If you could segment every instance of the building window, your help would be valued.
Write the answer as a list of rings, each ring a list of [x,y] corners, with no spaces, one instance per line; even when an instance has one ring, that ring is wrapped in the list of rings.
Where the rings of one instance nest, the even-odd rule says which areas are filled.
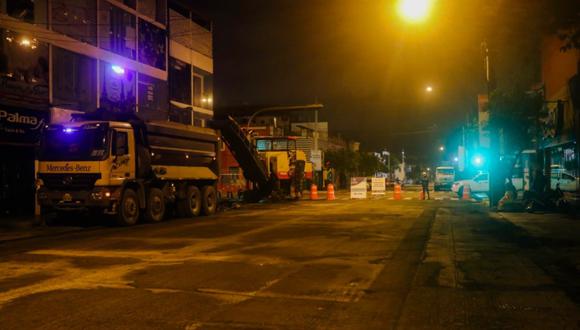
[[[211,109],[213,104],[213,97],[212,93],[213,87],[213,78],[211,74],[198,68],[194,67],[193,70],[194,71],[193,78],[193,105],[207,109]]]
[[[192,109],[190,108],[181,108],[174,105],[170,106],[169,116],[169,120],[173,122],[177,122],[182,123],[187,125],[191,125],[192,123]]]
[[[0,0],[0,10],[10,16],[30,23],[46,26],[47,20],[47,0]]]
[[[198,127],[205,127],[205,120],[202,119],[197,117],[194,117],[194,119],[193,126]]]
[[[194,18],[190,11],[172,2],[170,3],[169,18],[170,23],[170,39],[186,47],[194,50],[212,58],[212,35],[210,30],[206,28]],[[205,26],[212,26],[209,23]]]
[[[196,106],[201,107],[202,105],[203,89],[203,77],[198,75],[194,75],[193,78],[193,104]]]
[[[144,15],[160,23],[165,24],[166,22],[166,4],[167,6],[166,0],[138,0],[138,9],[139,13]]]
[[[169,63],[169,75],[170,95],[171,99],[185,104],[191,104],[191,65],[173,58],[170,58]]]
[[[139,20],[139,61],[159,69],[165,70],[166,66],[166,32],[152,24],[143,20]]]
[[[100,33],[99,40],[99,44],[101,48],[105,49],[132,59],[136,59],[136,20],[135,16],[117,7],[112,5],[108,1],[101,0],[99,12],[99,27]]]
[[[57,107],[85,111],[91,111],[96,109],[97,92],[96,79],[96,60],[83,55],[77,54],[54,46],[53,51],[53,102]]]
[[[135,72],[119,66],[107,62],[101,61],[100,64],[100,83],[101,87],[100,104],[101,107],[114,111],[121,112],[132,112],[135,110],[136,100],[135,88],[136,84],[136,76]]]
[[[203,83],[203,90],[202,105],[204,108],[211,109],[213,108],[213,77],[211,74],[207,74],[204,76]]]
[[[48,45],[40,42],[34,38],[5,29],[0,29],[0,89],[1,99],[3,103],[19,104],[26,105],[47,105],[49,100],[48,87],[48,73],[49,69],[48,54]]]
[[[167,120],[167,115],[169,102],[168,99],[167,82],[153,78],[143,74],[139,74],[139,113],[147,117],[147,119],[157,119]]]
[[[206,127],[206,124],[207,120],[211,118],[211,116],[198,112],[193,111],[193,126],[200,127]]]
[[[52,30],[59,32],[73,38],[93,45],[97,45],[96,38],[96,2],[93,0],[52,0],[51,14],[52,18],[51,24]]]

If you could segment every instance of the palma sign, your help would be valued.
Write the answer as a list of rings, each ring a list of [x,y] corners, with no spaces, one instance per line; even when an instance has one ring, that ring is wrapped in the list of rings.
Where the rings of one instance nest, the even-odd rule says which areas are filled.
[[[46,122],[48,118],[48,112],[28,109],[8,108],[0,108],[0,139],[1,143],[30,144],[34,144],[38,143],[42,127]]]

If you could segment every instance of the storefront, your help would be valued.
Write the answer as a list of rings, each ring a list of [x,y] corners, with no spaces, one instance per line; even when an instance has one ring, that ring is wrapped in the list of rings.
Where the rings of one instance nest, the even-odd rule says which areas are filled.
[[[550,174],[550,188],[555,190],[557,186],[563,191],[578,192],[580,189],[578,176],[580,176],[578,162],[577,146],[575,141],[568,141],[562,143],[550,145],[544,149],[545,168],[545,172]]]
[[[35,153],[42,128],[48,120],[48,109],[27,109],[0,105],[0,222],[4,218],[24,217],[34,215],[35,205]]]

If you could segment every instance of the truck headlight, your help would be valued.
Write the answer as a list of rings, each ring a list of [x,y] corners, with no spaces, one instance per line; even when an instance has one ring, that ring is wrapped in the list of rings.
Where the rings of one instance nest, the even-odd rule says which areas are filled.
[[[91,193],[91,199],[96,200],[98,200],[107,199],[111,197],[111,192],[107,190],[100,190]]]
[[[95,192],[91,193],[91,199],[96,200],[102,200],[103,196],[103,193],[101,192]]]

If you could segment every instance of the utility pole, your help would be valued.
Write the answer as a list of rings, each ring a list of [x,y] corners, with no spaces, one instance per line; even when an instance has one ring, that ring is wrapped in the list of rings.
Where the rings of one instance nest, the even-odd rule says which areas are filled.
[[[314,125],[314,130],[313,134],[314,142],[313,141],[314,146],[314,150],[319,150],[318,145],[318,110],[317,108],[314,112],[314,118],[315,116]]]
[[[406,179],[405,166],[405,153],[403,148],[402,150],[402,160],[401,164],[402,174],[402,180],[404,181]]]
[[[390,153],[385,147],[383,150],[382,155],[383,157],[388,156],[387,161],[388,178],[390,181],[392,177],[391,172],[391,162]],[[384,160],[383,161],[384,163]]]
[[[386,154],[388,155],[388,167],[389,174],[388,176],[390,181],[391,179],[391,175],[392,177],[391,172],[392,174],[391,169],[391,162],[390,153]]]
[[[499,147],[500,145],[498,128],[493,125],[493,112],[490,106],[491,94],[495,88],[495,84],[493,74],[493,69],[490,58],[490,52],[488,44],[485,39],[481,44],[484,61],[487,96],[487,103],[489,114],[490,147],[488,164],[490,189],[489,190],[489,207],[495,207],[500,197],[500,192],[499,190],[502,186],[502,172],[500,169],[500,156]]]

